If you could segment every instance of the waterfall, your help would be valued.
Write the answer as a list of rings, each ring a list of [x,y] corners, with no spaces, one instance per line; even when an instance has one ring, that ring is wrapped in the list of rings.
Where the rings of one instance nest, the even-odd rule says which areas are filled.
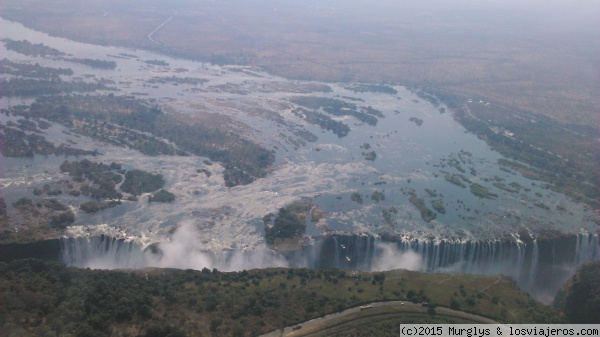
[[[186,247],[184,256],[179,256],[182,250],[170,243],[162,243],[152,250],[144,250],[135,242],[103,236],[61,239],[61,252],[63,261],[68,265],[101,269],[128,268],[141,268],[149,266],[200,269],[207,267],[222,270],[241,270],[245,269],[287,266],[291,267],[328,268],[371,271],[376,266],[382,270],[404,268],[432,273],[445,272],[483,274],[502,274],[514,280],[519,286],[533,294],[539,293],[546,297],[551,295],[584,263],[600,259],[600,240],[598,234],[581,234],[574,236],[565,236],[549,239],[536,239],[523,241],[516,237],[509,241],[492,240],[488,241],[439,239],[431,240],[391,237],[377,237],[365,235],[333,235],[314,239],[301,250],[279,253],[265,248],[247,251],[233,249],[221,252],[206,252],[197,247]]]
[[[321,261],[330,261],[324,264],[335,268],[369,270],[374,265],[380,266],[381,259],[402,259],[409,251],[421,258],[421,264],[416,270],[432,273],[446,272],[484,274],[502,274],[512,279],[521,287],[539,299],[547,301],[555,292],[575,271],[581,264],[600,259],[600,240],[598,234],[580,234],[575,236],[566,236],[543,240],[536,238],[532,240],[522,241],[518,236],[506,241],[494,240],[485,241],[475,240],[454,240],[442,239],[430,240],[403,238],[383,238],[360,235],[353,239],[347,235],[331,235],[328,240],[323,240],[324,245],[331,244],[336,246],[331,249],[321,248],[319,257]],[[339,245],[343,245],[342,251],[352,257],[349,262],[341,256]],[[389,256],[389,251],[383,248],[390,245],[394,246],[395,256]],[[333,256],[327,257],[327,252],[332,252]],[[370,245],[375,246],[371,251]]]
[[[142,250],[140,246],[133,242],[109,237],[102,235],[103,236],[70,238],[61,239],[62,259],[68,266],[87,267],[97,269],[123,269],[142,268],[147,266],[147,257]]]
[[[333,237],[334,243],[334,256],[333,265],[337,268],[341,267],[339,262],[340,260],[339,252],[339,248],[340,248],[336,237],[335,236]]]
[[[539,247],[536,239],[534,239],[533,244],[533,251],[532,251],[530,267],[529,272],[529,285],[531,286],[535,285],[538,259],[539,259]]]
[[[598,235],[577,235],[575,266],[579,266],[587,262],[592,260],[596,260],[600,259],[600,246],[599,239]]]
[[[515,242],[515,243],[517,247],[517,261],[515,267],[516,267],[515,272],[512,276],[517,280],[521,280],[522,271],[523,267],[523,264],[525,260],[526,247],[524,243],[519,240]]]

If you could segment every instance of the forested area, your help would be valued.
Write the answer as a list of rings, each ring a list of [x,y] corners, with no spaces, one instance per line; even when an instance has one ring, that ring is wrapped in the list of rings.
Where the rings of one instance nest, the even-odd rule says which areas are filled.
[[[125,182],[121,185],[121,189],[125,192],[130,193],[134,195],[139,195],[143,193],[152,192],[157,190],[163,187],[165,182],[161,174],[154,174],[140,170],[134,169],[135,170],[128,171],[125,175]]]
[[[47,140],[36,126],[35,122],[31,121],[19,120],[18,123],[8,122],[4,125],[0,125],[0,152],[7,157],[32,157],[35,155],[42,155],[47,156],[52,154],[57,155],[75,156],[84,155],[97,155],[97,151],[89,151],[70,147],[64,144],[57,146]],[[42,127],[45,122],[38,121],[39,126]]]
[[[73,75],[73,71],[70,69],[57,68],[45,67],[38,64],[34,64],[20,63],[10,61],[6,59],[2,59],[4,60],[0,60],[0,73],[18,76],[34,78],[55,78],[61,75],[69,76]]]
[[[6,48],[13,51],[26,55],[31,56],[64,56],[65,53],[41,43],[33,44],[26,40],[21,40],[21,41],[5,38],[1,40],[4,43]]]
[[[570,322],[578,324],[591,323],[600,324],[600,261],[585,264],[557,294],[554,305],[562,310],[566,315]]]
[[[286,208],[280,208],[277,214],[273,226],[265,227],[265,239],[268,244],[274,244],[277,239],[289,239],[295,237],[301,237],[306,232],[306,226],[302,218],[299,217],[297,213],[293,212]]]
[[[150,203],[155,202],[165,203],[169,203],[173,202],[176,198],[176,195],[170,192],[163,189],[162,189],[152,195],[148,200]]]
[[[105,96],[66,96],[56,97],[52,96],[39,98],[29,109],[11,111],[15,113],[31,117],[41,117],[81,131],[83,134],[103,140],[109,140],[116,145],[121,144],[130,146],[146,154],[182,155],[186,153],[208,157],[212,160],[221,162],[225,168],[224,176],[226,185],[230,187],[241,184],[247,184],[258,178],[265,176],[274,159],[273,153],[231,131],[223,129],[208,128],[198,124],[190,124],[179,120],[172,114],[166,114],[156,107],[148,107],[142,101],[129,97],[107,95]]]
[[[60,336],[66,334],[78,337],[103,336],[174,336],[196,335],[211,336],[254,336],[328,314],[375,301],[403,300],[417,302],[426,301],[440,305],[450,306],[452,302],[462,310],[478,313],[507,322],[564,322],[559,313],[530,299],[509,281],[504,281],[489,291],[489,297],[479,292],[483,285],[494,282],[495,278],[482,276],[477,277],[457,275],[440,290],[439,281],[449,276],[440,274],[430,275],[404,271],[380,273],[351,273],[338,270],[274,269],[232,272],[222,272],[215,269],[190,270],[150,269],[131,271],[115,271],[69,268],[58,262],[45,262],[38,260],[17,260],[8,263],[0,262],[0,329],[10,336]]]

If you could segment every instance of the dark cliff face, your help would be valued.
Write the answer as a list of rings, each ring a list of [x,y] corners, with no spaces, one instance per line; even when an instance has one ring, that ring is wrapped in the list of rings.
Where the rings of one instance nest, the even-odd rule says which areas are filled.
[[[410,250],[416,252],[423,260],[423,271],[434,272],[458,263],[487,264],[489,268],[496,264],[514,258],[520,260],[513,263],[520,263],[525,268],[549,269],[558,265],[575,267],[587,262],[600,258],[600,241],[596,235],[572,235],[534,240],[478,241],[458,241],[442,240],[437,242],[430,240],[405,240],[395,237],[376,238],[364,235],[330,235],[316,239],[315,245],[285,255],[290,259],[304,258],[312,268],[331,268],[368,270],[374,261],[382,256],[381,245],[392,247],[394,253],[401,254]],[[105,236],[91,239],[53,239],[24,244],[10,244],[0,245],[0,260],[5,261],[24,258],[32,258],[61,260],[72,250],[75,243],[79,245],[95,245],[94,249],[87,253],[101,255],[113,248],[125,245],[125,241]],[[149,247],[149,252],[160,257],[160,243]],[[130,253],[136,250],[136,245],[122,251],[121,253]]]
[[[313,266],[317,268],[336,268],[350,270],[369,270],[383,262],[387,269],[397,264],[399,268],[404,268],[403,260],[418,260],[418,270],[431,273],[448,273],[499,274],[512,279],[523,289],[545,303],[550,303],[556,292],[581,264],[600,259],[600,241],[598,235],[589,235],[562,235],[534,239],[530,237],[518,240],[479,241],[423,240],[405,240],[395,237],[374,238],[365,236],[335,235],[321,239]]]
[[[600,261],[596,261],[582,266],[577,272],[558,292],[555,298],[553,305],[563,311],[571,323],[581,324],[586,323],[592,323],[596,324],[600,323]]]
[[[60,239],[53,239],[51,240],[47,240],[30,243],[20,244],[15,244],[17,243],[0,245],[0,261],[9,261],[18,259],[33,258],[47,260],[61,260],[61,244]]]
[[[543,302],[550,303],[556,292],[575,272],[577,267],[587,262],[600,260],[600,240],[598,235],[565,235],[542,239],[489,241],[409,240],[393,237],[378,238],[364,235],[336,235],[315,238],[314,244],[308,245],[296,251],[270,253],[286,259],[288,266],[324,269],[361,270],[365,271],[409,268],[413,270],[432,273],[460,273],[500,275],[513,279],[519,286]],[[106,269],[116,268],[131,269],[147,267],[150,260],[157,261],[163,257],[160,244],[144,249],[135,243],[105,236],[89,238],[76,238],[58,239],[26,244],[16,244],[0,245],[0,262],[24,258],[34,258],[60,260],[70,266]],[[215,259],[226,263],[231,254],[226,253]]]
[[[494,263],[499,263],[512,257],[519,258],[524,266],[530,268],[529,264],[536,264],[530,267],[543,268],[557,264],[566,265],[577,265],[600,258],[600,239],[594,235],[564,235],[545,237],[535,239],[528,235],[517,240],[511,237],[504,240],[486,241],[468,240],[464,241],[452,240],[404,239],[393,236],[386,236],[379,238],[367,236],[345,235],[331,235],[319,239],[319,256],[316,266],[347,269],[368,267],[373,260],[379,256],[380,251],[377,247],[381,244],[391,245],[399,253],[413,250],[424,258],[424,269],[430,272],[434,272],[438,269],[461,262]]]

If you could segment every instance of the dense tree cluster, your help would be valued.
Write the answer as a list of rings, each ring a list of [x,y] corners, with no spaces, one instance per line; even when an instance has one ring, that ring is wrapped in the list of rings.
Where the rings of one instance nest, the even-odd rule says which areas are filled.
[[[436,199],[431,201],[432,206],[436,212],[443,214],[447,213],[443,203],[441,199]]]
[[[426,205],[423,199],[418,197],[416,193],[417,192],[411,191],[409,199],[409,202],[419,209],[421,217],[425,222],[429,222],[433,220],[437,217],[437,213],[429,209]]]
[[[37,125],[34,121],[30,120],[23,119],[19,119],[16,124],[15,122],[9,120],[6,124],[7,126],[14,127],[18,128],[23,131],[34,132],[39,132],[38,128],[37,130]]]
[[[45,45],[41,43],[33,44],[26,40],[21,40],[21,41],[5,38],[0,41],[4,42],[6,49],[14,51],[24,55],[33,56],[62,56],[66,54],[58,50]]]
[[[479,282],[493,283],[495,278],[475,277],[462,278],[458,275],[441,286],[438,282],[448,275],[427,275],[405,271],[390,277],[389,273],[351,273],[338,270],[274,269],[232,272],[222,272],[205,268],[201,271],[164,269],[153,269],[134,271],[112,271],[68,268],[59,263],[34,260],[16,260],[8,263],[0,262],[0,331],[8,335],[60,336],[65,334],[78,337],[91,336],[178,336],[191,335],[214,336],[255,336],[328,314],[375,301],[410,300],[414,302],[449,303],[453,300],[459,307],[505,322],[547,322],[558,323],[563,322],[557,312],[530,299],[511,283],[502,282],[490,290],[492,297],[481,296]],[[502,294],[502,306],[493,300],[497,294]],[[503,316],[502,312],[508,309],[513,313]],[[458,295],[458,284],[465,283]],[[454,296],[448,290],[457,287]]]
[[[350,129],[345,123],[338,121],[332,119],[332,118],[317,111],[312,111],[300,108],[297,108],[292,111],[295,115],[307,121],[308,123],[318,125],[320,128],[331,131],[335,134],[340,138],[345,136],[349,133]]]
[[[463,188],[467,188],[465,182],[470,182],[467,178],[460,174],[452,174],[448,173],[446,174],[445,175],[445,180]]]
[[[161,155],[186,155],[185,151],[179,150],[174,146],[154,136],[124,127],[95,120],[88,119],[83,123],[79,123],[77,127],[78,133],[88,136],[92,138],[118,146],[129,147],[137,150],[146,155],[152,156]]]
[[[267,243],[272,244],[274,243],[276,239],[286,239],[303,236],[306,230],[306,225],[303,220],[299,217],[297,213],[293,212],[287,208],[280,208],[277,214],[272,227],[265,228],[265,235]]]
[[[169,203],[174,201],[176,197],[175,194],[174,194],[163,189],[161,189],[161,190],[157,192],[148,199],[149,202],[154,202]]]
[[[563,310],[571,323],[580,324],[588,323],[600,324],[600,261],[596,261],[582,266],[567,284],[567,285],[560,290],[555,299],[554,305]]]
[[[371,199],[376,202],[383,201],[385,200],[385,194],[381,191],[374,191],[372,194]]]
[[[4,197],[0,197],[0,216],[5,216],[7,213],[7,208],[6,203]]]
[[[73,75],[73,71],[70,69],[57,68],[45,67],[38,64],[34,64],[22,63],[15,62],[5,59],[0,60],[0,73],[32,78],[56,78],[62,75],[70,76]]]
[[[42,155],[46,156],[51,154],[69,156],[90,155],[94,156],[98,154],[96,151],[89,151],[75,148],[62,144],[57,147],[52,143],[48,142],[44,136],[36,133],[28,133],[18,129],[8,126],[8,122],[6,127],[0,126],[0,130],[3,131],[0,135],[0,152],[7,157],[32,157],[35,155]],[[18,125],[22,129],[27,128],[23,123]]]
[[[69,210],[66,210],[66,211],[53,215],[50,217],[49,224],[51,226],[59,229],[63,229],[70,225],[74,223],[75,219],[75,216],[73,212]]]
[[[362,195],[358,192],[353,192],[350,197],[351,200],[358,203],[362,205],[363,204],[363,200]]]
[[[33,201],[29,198],[25,197],[22,197],[16,201],[12,203],[13,207],[20,207],[27,206],[31,206],[33,205]]]
[[[163,187],[165,182],[161,174],[154,174],[140,170],[134,169],[135,170],[128,171],[125,175],[125,180],[121,186],[121,190],[128,193],[135,195],[140,195],[143,193],[152,192],[157,190]]]
[[[418,126],[421,126],[424,122],[424,120],[416,117],[410,117],[409,120],[410,121],[414,123]]]
[[[22,197],[12,204],[18,211],[25,215],[39,217],[39,219],[44,219],[43,225],[47,225],[55,229],[63,229],[75,222],[75,214],[66,206],[55,199],[49,198],[35,201],[27,197]]]
[[[360,110],[365,113],[378,117],[383,118],[385,117],[382,112],[382,111],[375,109],[370,106],[366,106],[368,107],[361,107]]]
[[[388,225],[393,226],[394,223],[393,218],[393,214],[397,214],[398,212],[397,208],[395,207],[391,207],[389,208],[382,208],[382,215],[385,221]]]
[[[93,198],[100,199],[120,199],[124,196],[115,189],[116,185],[121,182],[123,178],[121,174],[113,171],[121,169],[117,163],[110,166],[105,164],[92,162],[86,159],[78,162],[73,162],[65,161],[60,167],[61,171],[67,173],[74,178],[74,182],[85,183],[86,179],[91,184],[83,184],[80,189],[82,194],[89,195]]]
[[[472,194],[481,198],[491,199],[499,197],[498,196],[498,195],[489,191],[486,187],[477,183],[474,183],[470,185],[470,190]]]
[[[377,157],[377,155],[375,151],[371,151],[367,152],[363,152],[361,153],[364,157],[366,161],[367,160],[374,161]]]
[[[6,127],[2,127],[3,132],[0,136],[0,150],[5,157],[33,157],[35,149],[42,150],[47,150],[50,143],[46,142],[48,144],[42,148],[34,147],[36,148],[31,147],[29,142],[25,141],[30,137],[24,132],[14,128]],[[35,134],[32,138],[35,140],[39,138]]]
[[[436,96],[434,95],[425,91],[421,90],[417,88],[411,88],[411,92],[415,93],[417,96],[429,102],[436,107],[440,106],[440,102]],[[440,112],[445,111],[445,108],[444,110],[440,110]]]

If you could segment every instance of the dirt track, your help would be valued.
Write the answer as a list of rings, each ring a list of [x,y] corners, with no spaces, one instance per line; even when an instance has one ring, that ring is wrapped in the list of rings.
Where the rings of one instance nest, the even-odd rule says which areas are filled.
[[[360,307],[355,307],[341,312],[328,315],[302,323],[287,327],[283,331],[277,330],[261,336],[262,337],[291,336],[311,336],[323,332],[332,327],[347,324],[354,320],[346,320],[352,316],[356,316],[356,319],[367,318],[371,319],[381,316],[400,315],[404,313],[419,314],[427,315],[427,309],[419,304],[415,304],[410,302],[396,301],[388,302],[375,302],[368,305],[372,307],[362,311]],[[442,307],[436,307],[436,315],[440,315],[449,316],[471,321],[474,323],[495,324],[499,323],[484,317]],[[403,308],[400,312],[396,310],[390,311],[385,310],[370,314],[372,309],[381,307],[397,308]],[[295,330],[293,329],[301,325],[300,329]]]

